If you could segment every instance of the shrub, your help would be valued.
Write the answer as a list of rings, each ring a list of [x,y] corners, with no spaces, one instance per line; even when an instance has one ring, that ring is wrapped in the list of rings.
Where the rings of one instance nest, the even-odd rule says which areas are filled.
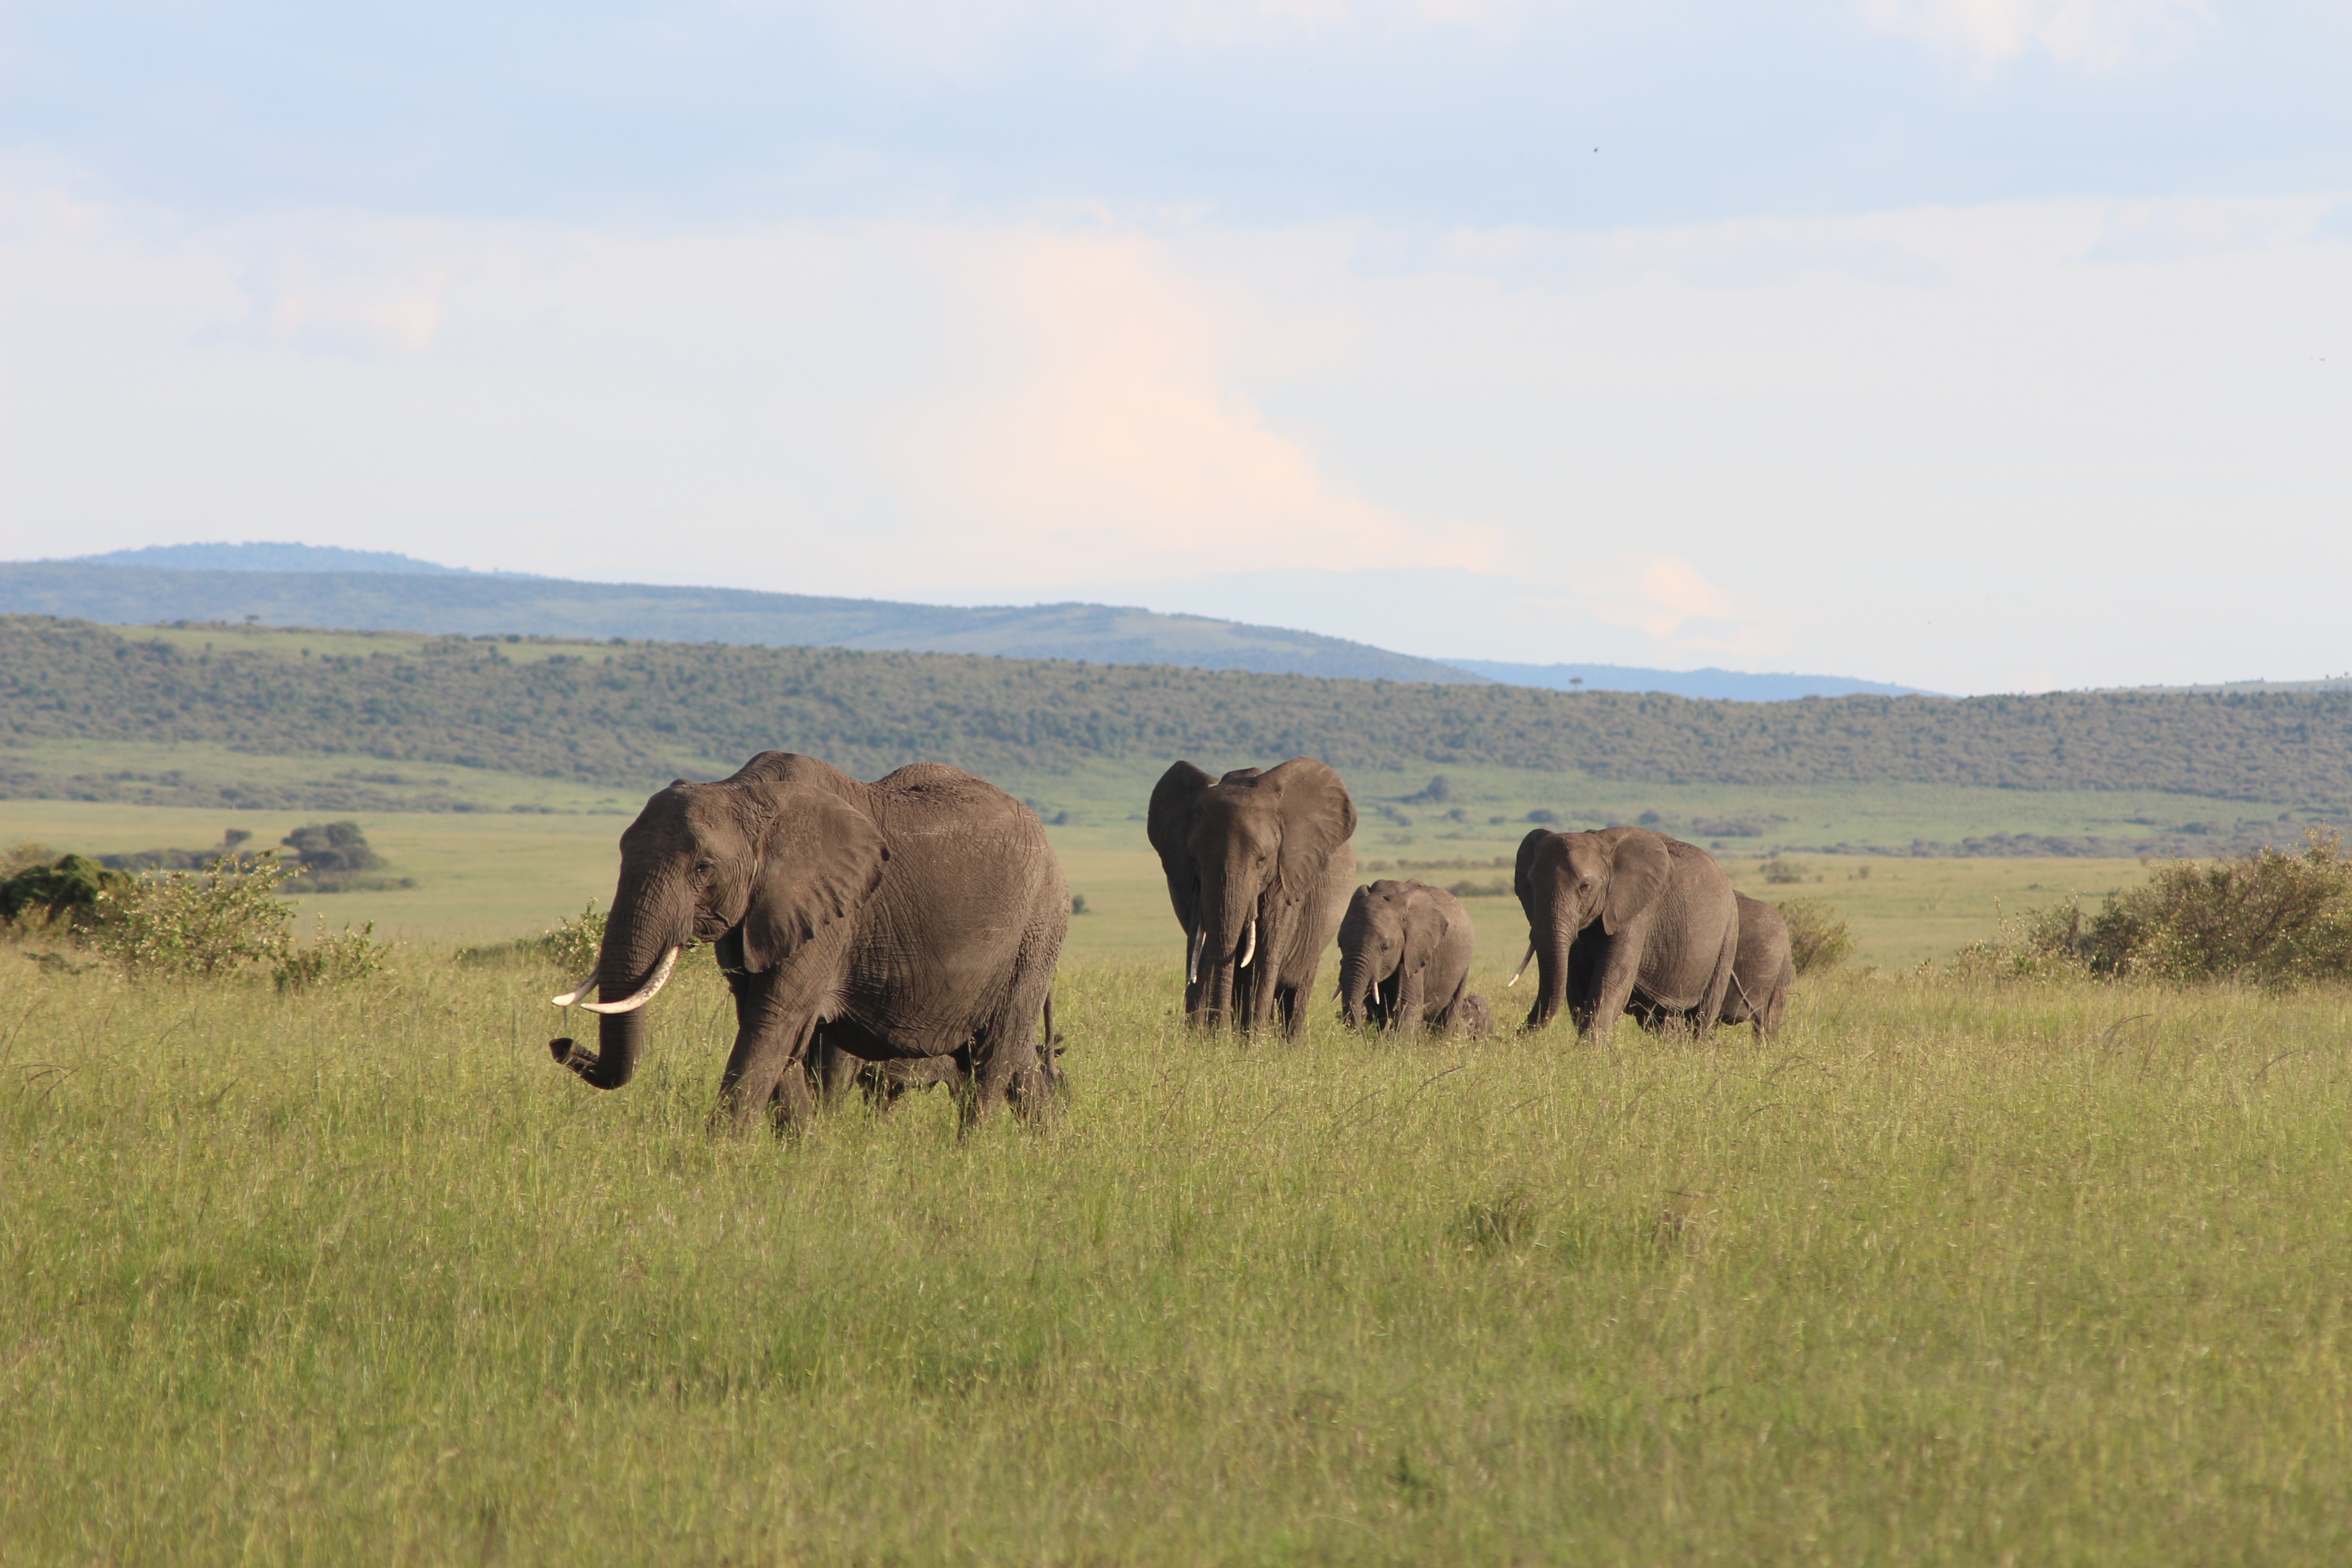
[[[2352,978],[2352,868],[2336,835],[2313,829],[2296,853],[2264,847],[2246,856],[2210,861],[2176,860],[2158,868],[2145,886],[2107,896],[2098,912],[2087,916],[2077,900],[2026,912],[1993,940],[1963,951],[1961,965],[2020,976],[2078,974],[2199,983],[2238,978],[2273,985]]]
[[[100,900],[109,889],[128,886],[133,879],[79,854],[68,854],[48,864],[37,862],[17,869],[0,882],[0,924],[64,923],[78,932],[97,925],[107,907]]]
[[[385,861],[366,842],[358,823],[347,820],[299,826],[280,842],[295,854],[300,868],[284,891],[305,893],[329,893],[414,885],[413,879],[381,874]]]
[[[1774,906],[1788,924],[1792,964],[1798,975],[1831,969],[1851,955],[1854,944],[1846,921],[1823,900],[1800,898],[1784,900]]]
[[[1760,865],[1763,879],[1767,884],[1782,885],[1801,883],[1804,879],[1809,868],[1803,863],[1787,860],[1776,854],[1763,860]]]
[[[96,944],[134,974],[215,975],[251,963],[279,963],[291,950],[293,910],[275,894],[288,870],[272,854],[243,861],[222,856],[203,872],[151,874],[122,879],[99,891]]]
[[[557,924],[541,938],[539,945],[551,960],[568,975],[584,975],[599,960],[607,916],[596,910],[592,898],[580,914]]]
[[[1531,824],[1548,826],[1559,823],[1561,819],[1559,813],[1549,808],[1535,808],[1527,813],[1526,820]]]
[[[297,950],[289,945],[276,963],[273,978],[280,991],[307,989],[324,984],[339,984],[362,979],[384,970],[392,944],[373,940],[372,920],[356,929],[348,926],[331,937],[324,930],[324,917],[320,917],[317,931],[309,944]]]

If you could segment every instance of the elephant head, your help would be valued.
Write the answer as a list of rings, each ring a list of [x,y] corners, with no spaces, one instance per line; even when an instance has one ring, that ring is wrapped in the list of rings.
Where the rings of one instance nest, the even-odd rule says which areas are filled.
[[[1606,829],[1569,833],[1537,827],[1524,837],[1517,855],[1514,887],[1530,925],[1529,960],[1535,956],[1538,942],[1547,935],[1558,943],[1561,973],[1566,973],[1567,950],[1576,936],[1598,920],[1606,934],[1614,935],[1658,899],[1672,879],[1672,859],[1664,837],[1640,827],[1614,826]]]
[[[879,884],[887,857],[880,828],[865,812],[798,773],[804,759],[766,752],[727,780],[702,784],[680,779],[651,797],[621,838],[621,870],[596,967],[573,991],[553,999],[558,1005],[582,1005],[600,1014],[599,1048],[593,1053],[565,1038],[550,1042],[554,1057],[596,1088],[617,1089],[631,1080],[642,1046],[644,1008],[667,983],[684,947],[716,942],[722,966],[757,973],[774,967],[862,904]],[[582,1001],[593,989],[598,1002]]]
[[[1343,919],[1339,938],[1342,960],[1339,985],[1343,1014],[1349,1027],[1363,1027],[1369,1013],[1373,1022],[1397,1022],[1400,1000],[1435,954],[1448,927],[1444,915],[1423,888],[1408,882],[1384,879],[1357,890]]]
[[[1267,1016],[1281,963],[1294,942],[1301,906],[1318,889],[1332,856],[1353,834],[1358,815],[1338,773],[1318,760],[1297,757],[1269,770],[1238,769],[1216,780],[1187,761],[1173,764],[1154,789],[1148,817],[1149,837],[1162,861],[1172,903],[1188,938],[1188,1011],[1196,1020],[1214,1025],[1232,1011],[1245,1028]]]

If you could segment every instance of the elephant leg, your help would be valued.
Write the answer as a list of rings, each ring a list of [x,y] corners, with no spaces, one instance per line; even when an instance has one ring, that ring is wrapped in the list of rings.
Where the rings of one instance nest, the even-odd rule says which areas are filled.
[[[1694,1036],[1705,1035],[1718,1023],[1732,981],[1738,944],[1738,923],[1734,921],[1724,937],[1709,984],[1697,1008],[1691,1016]]]
[[[1399,977],[1397,1000],[1394,1010],[1394,1030],[1402,1037],[1417,1037],[1423,1030],[1425,1003],[1425,984],[1423,975],[1418,971]]]
[[[786,1064],[777,1077],[768,1102],[768,1110],[772,1124],[778,1131],[790,1131],[805,1125],[814,1116],[817,1103],[808,1071],[803,1062],[795,1060]]]
[[[1307,1023],[1307,998],[1311,997],[1319,967],[1319,957],[1308,963],[1303,973],[1296,976],[1290,987],[1288,998],[1282,1010],[1285,1039],[1296,1041],[1303,1037]]]
[[[762,985],[738,993],[739,1033],[721,1081],[719,1103],[713,1114],[714,1124],[743,1131],[762,1108],[774,1101],[779,1120],[794,1121],[804,1118],[813,1100],[802,1059],[817,1030],[817,1021],[810,1013],[783,1006],[772,985]]]
[[[1613,942],[1606,958],[1596,962],[1592,1002],[1580,1026],[1580,1033],[1606,1037],[1624,1013],[1632,1000],[1638,976],[1639,939]],[[1719,994],[1715,1002],[1720,1005]]]

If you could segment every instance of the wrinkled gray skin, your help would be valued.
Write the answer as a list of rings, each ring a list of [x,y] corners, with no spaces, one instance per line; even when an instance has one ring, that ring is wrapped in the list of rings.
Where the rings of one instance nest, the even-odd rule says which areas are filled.
[[[1778,910],[1769,904],[1735,891],[1739,916],[1739,937],[1731,982],[1725,994],[1719,1021],[1726,1026],[1749,1023],[1759,1041],[1779,1032],[1795,976],[1787,924]],[[1628,1008],[1644,1027],[1660,1032],[1671,1028],[1690,1029],[1692,1014],[1685,1011],[1670,1012],[1647,1004],[1638,994]]]
[[[807,1058],[821,1044],[901,1075],[966,1085],[968,1121],[1006,1103],[1040,1104],[1054,1078],[1050,1056],[1040,1056],[1037,1033],[1070,911],[1066,884],[1034,814],[990,784],[940,763],[913,764],[867,784],[812,758],[768,751],[719,783],[677,782],[653,796],[621,838],[621,871],[594,978],[606,1003],[637,994],[672,947],[710,942],[733,993],[739,1026],[714,1120],[742,1128],[765,1109],[783,1125],[800,1121],[813,1106]],[[597,1050],[551,1040],[554,1057],[597,1088],[617,1089],[631,1080],[642,1048],[645,1010],[602,1016]]]
[[[1343,1018],[1351,1028],[1374,1027],[1410,1037],[1426,1028],[1449,1032],[1465,996],[1475,942],[1470,919],[1455,895],[1416,880],[1381,879],[1356,889],[1342,920],[1338,936],[1340,955],[1339,996]]]
[[[1538,992],[1525,1027],[1542,1029],[1567,1005],[1580,1033],[1607,1033],[1637,996],[1644,1005],[1712,1022],[1720,1015],[1739,942],[1738,908],[1729,882],[1715,861],[1698,847],[1640,827],[1616,826],[1595,831],[1567,833],[1538,828],[1525,836],[1517,854],[1514,886],[1528,921],[1530,947],[1539,966]]]
[[[1322,953],[1334,938],[1355,880],[1351,837],[1358,817],[1351,799],[1336,772],[1318,761],[1297,757],[1269,770],[1239,769],[1215,779],[1188,761],[1174,763],[1154,787],[1148,816],[1148,835],[1161,861],[1174,910],[1184,930],[1189,955],[1185,1006],[1188,1022],[1213,1030],[1229,1024],[1246,1035],[1279,1017],[1288,1037],[1299,1036]]]

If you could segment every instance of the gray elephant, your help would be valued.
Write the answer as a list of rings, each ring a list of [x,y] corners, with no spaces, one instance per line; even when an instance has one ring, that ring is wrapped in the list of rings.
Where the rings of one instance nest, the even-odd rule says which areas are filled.
[[[1513,883],[1529,923],[1529,957],[1538,962],[1539,986],[1525,1026],[1541,1029],[1567,1005],[1580,1033],[1607,1033],[1633,1001],[1711,1022],[1720,1015],[1740,939],[1735,892],[1717,862],[1698,847],[1637,826],[1614,826],[1584,833],[1534,829],[1520,843]]]
[[[1071,904],[1065,879],[1035,815],[992,784],[944,765],[920,763],[867,784],[812,758],[768,751],[719,783],[676,782],[653,796],[622,837],[620,878],[595,972],[556,1004],[567,1006],[599,990],[599,1049],[551,1040],[554,1058],[596,1088],[616,1089],[630,1081],[643,1046],[643,1008],[663,988],[685,946],[709,941],[733,993],[739,1030],[722,1080],[719,1119],[744,1126],[766,1105],[781,1123],[798,1121],[813,1104],[805,1058],[819,1043],[904,1077],[968,1083],[967,1118],[982,1117],[1007,1100],[1036,1104],[1052,1086],[1052,1059],[1037,1045]]]
[[[1739,935],[1731,980],[1723,1000],[1718,1021],[1726,1026],[1750,1023],[1759,1040],[1768,1038],[1780,1030],[1795,976],[1790,936],[1785,920],[1773,905],[1735,891],[1739,921]],[[1647,1004],[1638,994],[1629,1008],[1645,1028],[1689,1027],[1692,1015],[1686,1011],[1671,1011]]]
[[[1322,954],[1335,935],[1354,882],[1353,835],[1358,813],[1338,773],[1318,760],[1296,758],[1270,769],[1244,768],[1215,778],[1187,761],[1174,763],[1154,787],[1148,813],[1148,836],[1160,859],[1174,910],[1187,938],[1186,1016],[1196,1026],[1215,1029],[1229,1022],[1244,1034],[1263,1026],[1277,1014],[1289,1038],[1300,1035]]]
[[[1450,1032],[1465,998],[1475,939],[1469,914],[1454,894],[1416,880],[1382,879],[1355,889],[1338,931],[1340,960],[1339,994],[1343,1017],[1351,1028],[1372,1026],[1411,1037],[1424,1028]]]

